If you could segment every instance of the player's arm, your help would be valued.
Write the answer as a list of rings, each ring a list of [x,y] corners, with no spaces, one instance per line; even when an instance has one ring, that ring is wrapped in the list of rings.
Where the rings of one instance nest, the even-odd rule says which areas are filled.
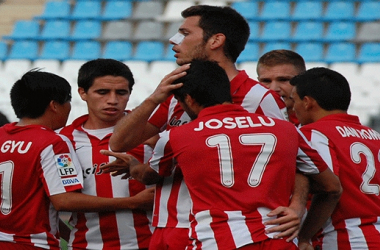
[[[311,183],[312,183],[311,187],[317,186],[316,190],[311,188],[311,193],[313,193],[313,197],[312,202],[304,222],[301,228],[299,235],[299,244],[304,245],[308,244],[311,238],[322,228],[324,224],[332,214],[340,198],[342,193],[342,188],[339,179],[329,168],[319,174],[315,175],[310,175]]]
[[[309,183],[308,178],[302,174],[298,173],[296,174],[294,190],[292,196],[289,207],[285,207],[281,206],[273,210],[267,215],[271,217],[277,216],[277,218],[269,221],[264,224],[267,225],[277,225],[270,228],[266,230],[267,233],[280,232],[273,237],[276,238],[288,237],[286,241],[290,241],[297,237],[299,231],[301,226],[301,222],[305,212],[305,208],[309,191]]]
[[[260,104],[262,111],[263,109],[263,114],[270,117],[288,121],[289,119],[288,118],[286,106],[284,101],[279,94],[274,91],[270,90],[269,89],[267,93],[265,96],[262,100]]]
[[[165,101],[170,95],[171,91],[182,86],[181,84],[172,85],[172,82],[186,74],[185,70],[189,69],[189,63],[176,69],[164,77],[153,93],[136,108],[130,113],[119,120],[110,139],[110,146],[113,151],[129,151],[153,136],[159,133],[161,129],[147,122],[150,116],[159,104]]]
[[[107,198],[89,195],[78,192],[69,192],[57,194],[53,195],[49,197],[54,207],[58,211],[86,212],[103,212],[120,210],[127,209],[151,209],[153,205],[154,193],[154,188],[148,188],[131,197],[115,198]]]

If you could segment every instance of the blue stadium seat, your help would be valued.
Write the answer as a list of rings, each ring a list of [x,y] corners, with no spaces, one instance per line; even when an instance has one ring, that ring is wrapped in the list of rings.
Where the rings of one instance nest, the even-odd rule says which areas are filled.
[[[325,36],[324,35],[323,40],[329,42],[344,41],[348,41],[355,38],[356,34],[356,26],[355,22],[337,21],[335,22],[331,22],[327,28]]]
[[[306,63],[307,62],[322,62],[324,57],[324,48],[323,43],[308,42],[304,42],[302,43],[298,43],[296,46],[295,51],[302,56]]]
[[[292,21],[293,20],[299,21],[308,20],[317,20],[322,17],[323,11],[323,2],[313,1],[298,1],[300,2],[296,2],[293,13],[291,16]]]
[[[132,58],[134,60],[140,60],[149,62],[159,60],[161,60],[164,54],[164,45],[162,42],[154,41],[143,41],[138,43],[136,49],[135,53]]]
[[[35,20],[22,20],[18,21],[14,24],[12,34],[8,36],[4,36],[3,38],[5,39],[16,40],[20,40],[33,39],[37,37],[39,33],[40,29],[39,22]]]
[[[0,60],[2,61],[6,59],[8,52],[8,46],[5,42],[1,41],[0,42]]]
[[[248,21],[248,22],[250,29],[250,35],[248,40],[251,41],[257,41],[259,37],[260,30],[260,26],[259,22],[255,21]]]
[[[338,1],[334,2],[327,2],[328,4],[326,8],[326,10],[322,18],[327,21],[348,20],[352,19],[354,16],[355,7],[355,3],[354,2],[346,1]]]
[[[21,41],[16,41],[13,43],[8,56],[7,59],[22,59],[35,60],[38,56],[39,49],[38,42],[34,41],[26,40],[19,40]]]
[[[325,62],[329,63],[340,62],[354,62],[356,58],[356,48],[354,44],[350,43],[340,42],[342,43],[333,43],[329,44],[326,53],[325,58]]]
[[[77,2],[74,6],[74,8],[71,14],[68,18],[72,19],[73,20],[94,19],[98,19],[101,15],[101,2],[99,1],[92,1],[88,0],[86,1],[81,1]]]
[[[244,18],[248,20],[248,21],[257,19],[258,14],[259,6],[257,2],[249,1],[247,2],[233,2],[231,5],[232,9],[233,8],[241,14]]]
[[[121,61],[130,60],[131,56],[132,56],[133,46],[131,42],[125,41],[111,41],[105,44],[103,53],[102,57],[105,58],[109,58]]]
[[[102,28],[101,23],[100,21],[90,20],[82,20],[75,23],[73,30],[68,40],[78,41],[79,40],[87,40],[99,38],[101,34]]]
[[[298,24],[295,29],[293,36],[289,39],[296,42],[309,41],[318,41],[322,39],[324,32],[324,26],[323,22],[313,21],[300,21],[302,22],[298,22]]]
[[[292,28],[291,26],[291,22],[281,21],[268,21],[270,22],[266,22],[264,26],[261,34],[259,38],[261,42],[262,41],[275,41],[286,40],[290,38]]]
[[[38,58],[41,59],[54,59],[62,61],[68,59],[70,54],[70,46],[69,42],[63,41],[47,41],[43,44],[41,52]]]
[[[133,8],[132,2],[124,1],[107,1],[105,4],[104,10],[101,16],[100,17],[101,20],[118,20],[127,18],[131,17]]]
[[[287,1],[265,1],[260,13],[259,14],[259,18],[262,20],[288,20],[290,16],[291,3]]]
[[[91,60],[96,59],[101,57],[101,45],[99,42],[95,41],[77,41],[73,46],[71,57],[68,59],[79,60]]]
[[[239,63],[249,61],[257,61],[259,57],[259,55],[260,47],[258,43],[252,42],[248,42],[245,47],[245,48],[241,53],[237,59],[237,63]]]
[[[70,14],[70,5],[69,1],[49,1],[45,3],[45,7],[43,13],[40,15],[33,18],[38,19],[43,19],[47,20],[52,19],[56,19],[67,18]]]
[[[374,21],[380,19],[380,2],[378,1],[360,1],[358,2],[359,6],[355,17],[356,20],[361,22],[368,21]]]
[[[267,52],[271,51],[272,50],[282,49],[291,50],[292,48],[291,43],[287,42],[267,42],[269,43],[265,43],[262,50],[260,54],[260,56]]]
[[[175,56],[174,58],[175,52],[172,50],[173,46],[174,45],[168,44],[165,49],[165,50],[162,60],[165,61],[174,61],[176,60]]]
[[[358,63],[367,63],[380,62],[380,43],[363,43],[360,49],[357,60]]]
[[[46,21],[44,26],[42,29],[41,33],[38,37],[39,40],[51,40],[66,39],[70,34],[70,21],[56,19],[58,20],[48,20]]]

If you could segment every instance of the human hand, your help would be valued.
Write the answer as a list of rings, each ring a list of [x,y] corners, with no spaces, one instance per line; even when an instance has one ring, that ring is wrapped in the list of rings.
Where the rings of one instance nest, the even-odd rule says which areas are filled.
[[[116,176],[124,174],[121,179],[128,179],[130,176],[129,168],[132,161],[136,160],[133,156],[125,153],[118,152],[114,152],[107,150],[100,150],[100,153],[104,155],[111,156],[115,157],[117,159],[112,162],[109,162],[109,163],[99,167],[102,171],[102,173],[111,173],[112,176]]]
[[[155,190],[155,187],[151,187],[151,188],[144,189],[144,190],[138,193],[134,196],[133,196],[136,200],[136,208],[142,209],[146,211],[152,211],[153,207]]]
[[[278,238],[288,237],[285,241],[289,242],[296,238],[299,232],[301,224],[301,218],[296,211],[291,208],[287,207],[280,206],[273,210],[267,214],[268,217],[272,217],[277,216],[277,218],[263,223],[266,225],[276,225],[266,230],[266,234],[267,233],[281,232],[273,237]]]
[[[162,79],[160,83],[155,90],[148,98],[149,99],[154,102],[154,103],[159,104],[163,102],[171,95],[171,91],[175,89],[180,88],[183,84],[181,83],[173,85],[172,83],[176,80],[186,75],[186,70],[190,68],[190,64],[184,64],[173,71],[167,75]]]

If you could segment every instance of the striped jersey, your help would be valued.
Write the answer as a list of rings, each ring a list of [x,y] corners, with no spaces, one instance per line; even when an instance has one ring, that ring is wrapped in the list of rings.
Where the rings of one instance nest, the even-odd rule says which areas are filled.
[[[193,241],[189,249],[235,249],[245,245],[273,238],[274,234],[266,234],[264,222],[273,219],[267,216],[270,211],[280,206],[288,206],[294,185],[296,169],[296,161],[300,151],[299,147],[307,146],[293,124],[286,121],[250,113],[238,105],[218,105],[203,109],[195,120],[188,124],[163,132],[155,148],[154,154],[150,161],[151,167],[163,176],[171,175],[172,169],[172,157],[176,159],[177,167],[181,169],[193,203],[192,212],[194,219],[191,223],[190,237]],[[303,168],[309,167],[309,172],[319,173],[327,168],[320,157],[315,153],[321,164],[319,169],[314,163],[306,157],[299,159],[304,164]],[[300,148],[306,152],[311,149]]]
[[[332,250],[337,249],[356,249],[365,250],[380,249],[380,138],[380,134],[372,129],[360,124],[358,117],[346,114],[335,114],[324,117],[316,122],[300,127],[300,129],[305,136],[310,142],[312,147],[316,149],[328,165],[331,170],[339,177],[343,190],[342,196],[331,217],[323,228],[322,233],[315,239],[314,244],[320,246],[324,249]]]
[[[160,227],[179,227],[184,228],[189,227],[189,217],[191,202],[186,185],[182,180],[182,174],[180,170],[173,169],[173,174],[163,179],[156,187],[155,203],[153,215],[153,226]],[[287,115],[285,103],[277,93],[265,87],[256,81],[248,77],[245,71],[243,70],[230,82],[232,98],[234,103],[240,105],[249,112],[260,114],[280,119],[287,120]],[[174,127],[180,126],[189,122],[190,118],[183,110],[175,98],[171,95],[164,103],[160,104],[150,118],[149,122],[162,130],[168,130]]]
[[[59,217],[50,200],[49,196],[82,189],[83,180],[82,172],[71,142],[64,136],[59,134],[48,128],[39,125],[17,126],[15,122],[0,127],[0,183],[1,187],[0,222],[0,241],[7,241],[25,244],[46,249],[59,249],[59,236],[58,227]]]
[[[70,223],[73,227],[68,245],[76,249],[107,249],[111,250],[148,248],[151,235],[153,230],[151,227],[151,213],[137,209],[135,210],[120,210],[115,212],[87,213],[76,212],[71,215]],[[130,197],[145,189],[145,185],[133,179],[121,179],[121,176],[114,177],[109,174],[103,174],[99,168],[103,165],[115,160],[115,158],[103,155],[98,152],[103,149],[109,150],[109,139],[113,131],[113,127],[103,129],[91,130],[84,129],[82,125],[88,118],[88,114],[78,118],[70,125],[62,129],[60,133],[64,134],[72,141],[81,164],[84,178],[82,193],[96,196],[112,198],[121,197]],[[148,146],[141,145],[129,152],[141,162],[145,162],[150,158],[152,151]]]

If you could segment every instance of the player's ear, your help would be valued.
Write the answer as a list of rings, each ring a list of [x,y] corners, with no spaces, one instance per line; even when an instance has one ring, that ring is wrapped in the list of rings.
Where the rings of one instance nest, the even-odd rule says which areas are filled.
[[[209,40],[211,48],[212,49],[216,49],[220,47],[223,47],[224,44],[226,39],[225,35],[221,33],[216,33],[218,34],[214,34]]]
[[[303,101],[304,106],[305,110],[309,110],[315,106],[315,104],[317,104],[315,99],[314,98],[309,96],[305,96],[302,101]]]
[[[78,90],[78,92],[80,96],[83,101],[86,101],[86,98],[87,94],[84,89],[85,88],[79,87]]]

